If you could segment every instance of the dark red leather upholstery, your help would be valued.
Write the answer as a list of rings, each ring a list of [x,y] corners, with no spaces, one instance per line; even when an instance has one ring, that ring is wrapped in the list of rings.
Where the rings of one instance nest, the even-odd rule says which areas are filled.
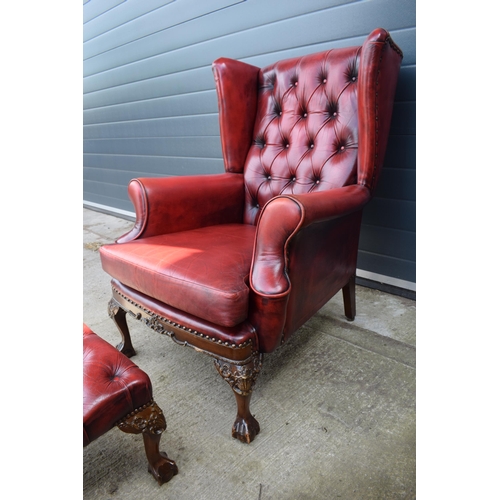
[[[131,231],[117,240],[117,243],[125,243],[136,239],[183,231],[220,224],[241,223],[243,214],[244,185],[242,176],[236,175],[218,174],[168,178],[148,178],[134,179],[129,183],[128,192],[136,211],[136,223]]]
[[[222,147],[226,174],[132,180],[128,191],[137,213],[135,227],[114,245],[104,246],[100,249],[103,268],[122,286],[147,298],[157,309],[174,311],[205,323],[213,339],[227,341],[228,328],[247,332],[250,324],[258,339],[258,349],[262,352],[272,352],[347,283],[355,273],[362,208],[371,197],[379,175],[389,131],[393,100],[402,54],[384,29],[372,31],[362,47],[341,48],[278,62],[263,69],[225,58],[215,61],[213,67],[218,95]]]
[[[118,421],[133,411],[150,402],[153,396],[151,383],[148,375],[139,368],[125,356],[93,332],[85,323],[83,329],[83,446],[87,445],[114,427]]]
[[[128,312],[154,330],[170,336],[176,342],[213,356],[217,370],[233,389],[237,404],[237,415],[231,435],[249,444],[261,429],[249,408],[252,388],[262,363],[262,354],[273,352],[342,288],[346,316],[352,320],[355,315],[355,275],[362,210],[372,196],[382,165],[391,121],[392,107],[402,54],[384,29],[375,29],[362,46],[337,49],[277,62],[262,69],[242,62],[220,57],[213,65],[218,101],[221,139],[225,173],[171,178],[143,178],[131,180],[128,192],[137,213],[133,229],[112,244],[100,248],[103,269],[112,276],[113,295],[108,308],[121,333],[123,353],[135,354],[124,315]]]
[[[356,183],[357,151],[358,141],[357,94],[358,62],[361,46],[347,49],[338,49],[299,58],[282,61],[262,69],[259,75],[258,101],[253,143],[248,152],[244,172],[246,191],[245,222],[254,224],[266,202],[278,195],[317,192]]]
[[[222,224],[213,226],[150,237],[136,240],[123,245],[104,248],[102,252],[104,269],[112,276],[136,290],[176,308],[216,324],[231,327],[243,322],[247,318],[249,301],[248,275],[250,267],[255,233],[255,226],[240,224]],[[112,253],[112,258],[107,258],[107,253]],[[130,261],[134,261],[134,267],[130,266]]]

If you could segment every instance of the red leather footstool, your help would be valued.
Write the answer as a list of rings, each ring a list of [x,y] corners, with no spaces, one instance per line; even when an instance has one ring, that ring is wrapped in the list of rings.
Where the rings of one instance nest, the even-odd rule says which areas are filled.
[[[136,434],[142,433],[147,459],[149,463],[148,469],[160,485],[169,480],[179,472],[176,465],[165,453],[158,451],[162,432],[166,429],[166,422],[162,411],[153,400],[152,386],[149,376],[124,355],[93,332],[88,326],[83,324],[83,443],[84,447],[105,433],[116,425],[124,432]]]

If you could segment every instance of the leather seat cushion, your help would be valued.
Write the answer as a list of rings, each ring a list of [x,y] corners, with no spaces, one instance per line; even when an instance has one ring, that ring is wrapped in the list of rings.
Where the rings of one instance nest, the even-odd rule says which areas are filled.
[[[99,437],[115,426],[117,422],[135,410],[148,403],[152,400],[153,395],[151,382],[148,375],[139,368],[123,354],[93,332],[85,323],[83,329],[83,445],[85,446]]]
[[[230,327],[237,325],[246,319],[248,314],[249,292],[248,281],[255,236],[255,226],[240,224],[225,224],[181,232],[145,238],[121,244],[107,245],[100,248],[101,259],[104,270],[123,284],[178,309],[218,325]]]

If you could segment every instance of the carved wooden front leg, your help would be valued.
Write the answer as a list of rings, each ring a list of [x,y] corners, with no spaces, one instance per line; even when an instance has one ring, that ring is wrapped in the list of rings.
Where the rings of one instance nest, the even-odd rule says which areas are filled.
[[[122,342],[116,346],[117,349],[129,358],[135,355],[136,353],[131,341],[130,333],[128,327],[126,319],[126,312],[122,309],[117,301],[113,297],[108,304],[108,313],[115,323],[122,337]]]
[[[215,366],[220,375],[229,383],[235,395],[237,404],[237,416],[232,429],[232,437],[240,440],[245,443],[250,443],[260,431],[260,426],[258,422],[250,412],[250,402],[252,390],[259,372],[262,366],[263,358],[262,354],[254,353],[250,362],[242,365],[234,364],[227,361],[215,360]]]
[[[178,468],[174,461],[170,460],[166,453],[158,451],[162,432],[166,430],[166,422],[162,411],[153,400],[149,405],[143,406],[121,421],[116,425],[124,432],[136,434],[142,433],[147,459],[149,464],[148,470],[160,485],[169,481],[172,477],[178,473]]]

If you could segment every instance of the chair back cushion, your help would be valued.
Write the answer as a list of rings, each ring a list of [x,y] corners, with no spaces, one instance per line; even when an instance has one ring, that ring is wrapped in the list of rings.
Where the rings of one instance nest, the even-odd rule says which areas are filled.
[[[267,201],[280,194],[299,194],[314,191],[321,191],[357,183],[358,129],[358,110],[357,87],[360,46],[342,49],[335,49],[298,58],[283,60],[264,68],[260,71],[257,110],[252,144],[247,155],[244,171],[246,193],[244,223],[255,224],[262,208]]]

